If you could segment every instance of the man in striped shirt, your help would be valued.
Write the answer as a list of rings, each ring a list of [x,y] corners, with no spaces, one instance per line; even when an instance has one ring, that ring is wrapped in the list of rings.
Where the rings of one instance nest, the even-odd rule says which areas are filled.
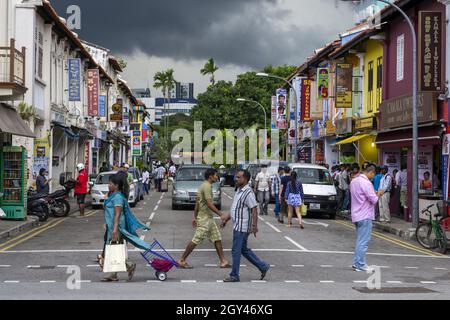
[[[258,258],[251,249],[247,247],[248,238],[251,233],[256,236],[258,230],[257,225],[258,219],[257,202],[254,194],[248,183],[250,179],[250,173],[245,170],[240,170],[237,175],[237,183],[238,189],[235,195],[230,214],[225,217],[221,227],[225,227],[226,224],[231,218],[233,223],[233,236],[232,259],[233,259],[232,270],[229,277],[225,278],[223,282],[240,282],[239,272],[241,256],[242,255],[251,263],[258,268],[261,273],[260,279],[263,280],[270,267],[270,265]]]
[[[278,173],[273,175],[271,178],[272,182],[272,186],[271,190],[272,194],[272,197],[274,197],[276,202],[274,211],[275,215],[276,218],[279,219],[280,213],[280,203],[279,198],[281,182],[281,177],[283,176],[284,172],[284,168],[280,167],[278,169]]]

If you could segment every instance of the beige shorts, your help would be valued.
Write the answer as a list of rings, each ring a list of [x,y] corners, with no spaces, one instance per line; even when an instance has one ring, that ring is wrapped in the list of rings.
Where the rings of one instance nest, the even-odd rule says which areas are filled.
[[[198,223],[199,223],[197,227],[196,231],[192,240],[193,243],[197,245],[201,244],[205,238],[208,238],[210,241],[215,242],[220,241],[222,240],[220,232],[218,227],[213,219],[209,219]]]
[[[407,189],[402,188],[400,192],[400,202],[402,207],[407,207]]]

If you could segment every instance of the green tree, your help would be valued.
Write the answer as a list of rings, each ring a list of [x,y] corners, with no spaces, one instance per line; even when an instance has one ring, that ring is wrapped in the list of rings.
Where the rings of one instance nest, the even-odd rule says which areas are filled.
[[[176,83],[174,76],[174,70],[172,69],[165,70],[167,71],[157,72],[154,76],[154,89],[161,89],[163,93],[164,101],[164,105],[168,98],[168,105],[167,109],[170,110],[170,91],[175,87]],[[168,138],[167,132],[168,130],[168,112],[164,106],[164,113],[165,117],[164,118],[165,122],[166,138]]]
[[[210,81],[213,86],[215,85],[215,71],[216,73],[219,69],[216,65],[214,59],[212,58],[211,57],[208,61],[200,71],[202,75],[210,75]]]

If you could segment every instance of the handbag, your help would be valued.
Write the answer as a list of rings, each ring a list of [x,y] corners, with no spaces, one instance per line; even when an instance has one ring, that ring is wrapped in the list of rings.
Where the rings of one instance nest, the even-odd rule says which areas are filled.
[[[306,216],[307,214],[307,206],[305,204],[301,204],[300,209],[301,216]]]
[[[104,273],[119,272],[127,272],[126,262],[127,256],[127,251],[126,244],[115,244],[111,243],[106,245],[105,252],[105,256],[103,270]]]

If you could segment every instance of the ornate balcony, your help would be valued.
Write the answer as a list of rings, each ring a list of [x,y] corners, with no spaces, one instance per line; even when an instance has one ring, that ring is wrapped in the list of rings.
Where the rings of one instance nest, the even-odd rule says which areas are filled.
[[[0,100],[15,100],[24,94],[28,90],[25,86],[25,47],[22,47],[21,52],[15,48],[15,40],[11,38],[9,47],[0,47]]]

